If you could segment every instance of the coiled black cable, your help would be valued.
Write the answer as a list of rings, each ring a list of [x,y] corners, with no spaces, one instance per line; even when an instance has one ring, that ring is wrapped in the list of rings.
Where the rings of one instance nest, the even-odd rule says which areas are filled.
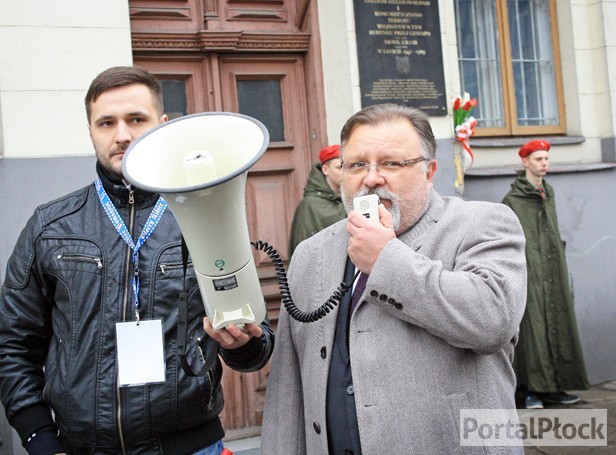
[[[305,312],[299,309],[294,303],[291,296],[286,273],[283,262],[278,253],[273,247],[266,242],[259,240],[251,243],[254,248],[267,254],[272,261],[274,265],[281,295],[281,300],[286,310],[292,318],[300,322],[307,323],[318,321],[325,316],[340,303],[342,299],[352,285],[342,282],[330,298],[318,308],[310,312]],[[353,283],[360,272],[358,270],[352,282]]]

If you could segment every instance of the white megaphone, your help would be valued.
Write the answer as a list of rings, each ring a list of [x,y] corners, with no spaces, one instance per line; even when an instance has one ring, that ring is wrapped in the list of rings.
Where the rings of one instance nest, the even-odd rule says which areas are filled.
[[[248,116],[229,112],[208,112],[181,117],[162,124],[151,130],[132,143],[124,155],[122,163],[123,176],[138,188],[162,194],[177,221],[191,256],[204,303],[206,313],[214,329],[234,324],[240,325],[249,322],[262,323],[267,312],[253,257],[248,232],[245,205],[245,188],[247,172],[266,151],[269,141],[269,133],[262,123]]]

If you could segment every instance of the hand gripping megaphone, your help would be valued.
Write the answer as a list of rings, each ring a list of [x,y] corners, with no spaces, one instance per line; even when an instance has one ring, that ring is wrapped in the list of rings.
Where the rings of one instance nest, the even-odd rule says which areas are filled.
[[[259,281],[249,238],[245,207],[245,189],[247,173],[266,151],[269,141],[269,133],[261,122],[248,116],[229,112],[208,112],[184,116],[159,125],[133,142],[125,153],[122,163],[123,176],[135,187],[162,194],[177,221],[191,256],[204,303],[206,313],[214,329],[234,324],[264,321],[266,308]]]

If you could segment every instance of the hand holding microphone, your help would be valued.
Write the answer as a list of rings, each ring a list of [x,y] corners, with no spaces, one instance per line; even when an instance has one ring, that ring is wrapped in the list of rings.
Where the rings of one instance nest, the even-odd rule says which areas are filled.
[[[392,216],[382,203],[378,203],[378,196],[370,195],[354,199],[354,210],[349,213],[346,229],[350,236],[348,249],[348,253],[353,263],[363,272],[369,274],[381,251],[390,240],[396,237],[393,228]],[[367,205],[364,201],[369,201]]]

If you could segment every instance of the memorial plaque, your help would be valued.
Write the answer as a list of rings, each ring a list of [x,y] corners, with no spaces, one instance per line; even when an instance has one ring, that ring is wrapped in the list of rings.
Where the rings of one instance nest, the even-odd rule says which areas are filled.
[[[447,111],[438,6],[438,0],[354,0],[354,4],[359,65],[360,87],[363,107],[381,103],[395,103],[420,108],[429,115],[436,116],[446,115]]]

